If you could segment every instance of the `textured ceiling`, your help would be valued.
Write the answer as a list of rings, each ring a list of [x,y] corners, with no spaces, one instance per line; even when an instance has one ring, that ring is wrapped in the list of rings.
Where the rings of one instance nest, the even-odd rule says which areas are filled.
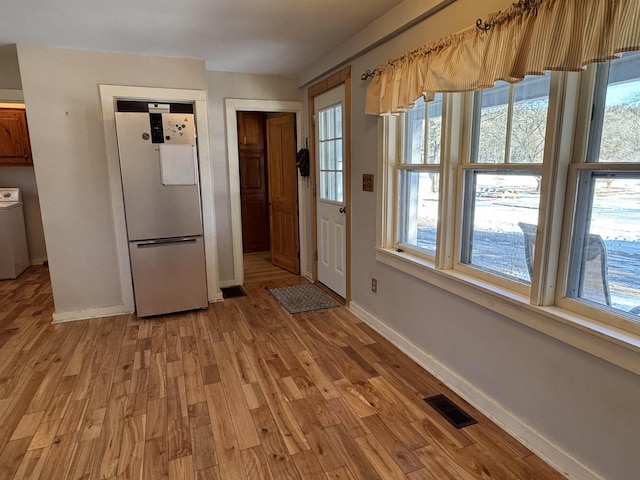
[[[73,49],[197,58],[206,60],[208,70],[251,73],[295,75],[397,5],[403,0],[186,0],[181,2],[161,0],[7,0],[0,3],[0,44],[26,43]]]

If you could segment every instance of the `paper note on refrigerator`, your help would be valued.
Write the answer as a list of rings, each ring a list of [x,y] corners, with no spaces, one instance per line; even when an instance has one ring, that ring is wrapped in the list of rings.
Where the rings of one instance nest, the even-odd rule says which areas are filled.
[[[160,144],[160,157],[162,181],[163,185],[195,185],[197,180],[197,155],[195,146],[187,144]]]

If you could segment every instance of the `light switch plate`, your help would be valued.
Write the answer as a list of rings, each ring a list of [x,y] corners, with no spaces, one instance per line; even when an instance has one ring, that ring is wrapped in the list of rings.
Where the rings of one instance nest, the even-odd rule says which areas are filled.
[[[363,174],[362,186],[362,190],[364,191],[373,192],[374,190],[374,175],[372,174]]]

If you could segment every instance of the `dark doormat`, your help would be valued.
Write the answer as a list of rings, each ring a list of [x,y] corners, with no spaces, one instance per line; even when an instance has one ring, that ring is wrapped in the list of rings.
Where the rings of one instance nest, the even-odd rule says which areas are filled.
[[[336,307],[341,305],[316,286],[312,284],[303,284],[294,286],[271,289],[269,291],[288,312],[292,314],[297,313],[322,309]]]
[[[246,296],[246,294],[242,288],[243,287],[237,286],[232,286],[234,287],[221,288],[221,291],[223,295],[223,299],[235,298],[239,297]]]

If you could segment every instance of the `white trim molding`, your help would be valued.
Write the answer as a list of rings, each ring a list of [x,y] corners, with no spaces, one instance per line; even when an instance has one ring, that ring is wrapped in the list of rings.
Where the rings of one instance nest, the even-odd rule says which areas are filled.
[[[427,371],[445,384],[475,408],[561,473],[571,479],[582,480],[604,480],[603,478],[553,442],[502,406],[494,399],[454,372],[373,315],[354,302],[350,302],[349,309],[353,314],[388,340]]]
[[[227,147],[229,176],[229,191],[231,211],[231,223],[234,275],[233,279],[223,282],[228,286],[244,284],[241,207],[239,161],[237,129],[237,112],[246,111],[296,113],[297,150],[303,145],[302,119],[303,103],[295,101],[288,101],[226,98],[225,102]],[[298,174],[298,202],[300,266],[304,276],[306,276],[307,254],[306,217],[304,213],[306,209],[306,185],[303,180]]]
[[[131,314],[135,311],[135,310],[124,305],[116,305],[114,306],[105,307],[59,312],[54,312],[52,323],[62,323],[89,319]]]
[[[555,306],[539,306],[531,305],[528,298],[520,293],[498,288],[493,285],[453,270],[437,270],[428,262],[403,252],[397,252],[391,249],[376,248],[375,256],[377,261],[438,287],[558,340],[634,373],[640,376],[640,335],[598,322]]]
[[[115,123],[115,113],[116,101],[120,99],[147,101],[176,102],[194,102],[195,114],[198,127],[198,152],[202,205],[208,293],[209,302],[222,301],[222,296],[218,283],[218,264],[213,183],[210,157],[206,91],[202,90],[175,89],[110,85],[99,85],[100,90],[111,193],[112,210],[114,217],[117,250],[119,263],[121,292],[123,302],[122,310],[111,314],[129,313],[135,309],[129,255],[119,159]]]

